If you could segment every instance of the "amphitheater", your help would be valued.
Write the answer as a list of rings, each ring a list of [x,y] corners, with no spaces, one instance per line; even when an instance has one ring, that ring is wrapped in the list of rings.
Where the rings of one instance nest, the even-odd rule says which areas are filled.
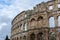
[[[59,22],[60,18],[59,20],[60,16],[60,0],[51,0],[47,2],[42,2],[39,4],[38,4],[34,7],[32,8],[34,9],[23,11],[20,13],[13,19],[11,24],[12,24],[11,32],[11,36],[10,40],[60,40],[60,23]],[[52,18],[54,19],[51,19]],[[50,20],[51,20],[51,21],[50,22]],[[53,20],[53,21],[52,22],[52,20]]]

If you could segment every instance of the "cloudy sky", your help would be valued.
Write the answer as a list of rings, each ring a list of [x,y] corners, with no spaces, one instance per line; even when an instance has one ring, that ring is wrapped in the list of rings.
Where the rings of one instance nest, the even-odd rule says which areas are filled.
[[[47,0],[46,1],[44,0],[0,0],[0,40],[4,40],[6,35],[8,35],[10,38],[11,26],[11,22],[14,17],[19,13],[24,10],[32,9],[35,5],[44,1],[45,1],[46,3]]]

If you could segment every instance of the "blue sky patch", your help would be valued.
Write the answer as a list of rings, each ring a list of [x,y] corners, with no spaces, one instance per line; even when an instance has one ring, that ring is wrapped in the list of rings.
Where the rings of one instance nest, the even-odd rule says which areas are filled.
[[[6,0],[8,1],[2,0],[0,0],[0,4],[5,5],[11,5],[11,0]]]

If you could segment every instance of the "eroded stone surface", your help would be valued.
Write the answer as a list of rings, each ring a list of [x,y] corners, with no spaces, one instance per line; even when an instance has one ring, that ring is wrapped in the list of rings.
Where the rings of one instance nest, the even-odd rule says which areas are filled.
[[[12,22],[11,35],[11,39],[9,40],[60,40],[60,27],[58,25],[58,16],[60,16],[60,7],[59,9],[58,5],[60,2],[60,0],[53,0],[46,2],[41,2],[43,3],[36,5],[37,6],[33,7],[33,10],[30,10],[24,11],[20,13],[14,18]],[[50,29],[49,23],[49,19],[50,17],[54,17],[55,25],[55,27],[51,28]],[[49,9],[50,6],[51,6],[53,7]]]

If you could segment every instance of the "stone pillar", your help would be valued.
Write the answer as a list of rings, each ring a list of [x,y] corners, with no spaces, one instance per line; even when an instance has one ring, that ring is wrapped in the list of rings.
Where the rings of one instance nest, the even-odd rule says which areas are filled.
[[[46,16],[46,21],[47,27],[51,27],[49,25],[49,18],[48,14],[49,16],[48,12]]]
[[[30,40],[30,34],[28,32],[26,40]]]
[[[51,27],[49,25],[49,18],[47,21],[47,27]]]
[[[54,20],[55,18],[55,27],[59,26],[58,25],[58,19],[55,15]]]
[[[60,40],[59,37],[58,33],[56,33],[56,40]]]
[[[57,0],[53,1],[53,10],[56,11],[58,10]]]
[[[35,34],[35,40],[37,40],[37,34]]]

